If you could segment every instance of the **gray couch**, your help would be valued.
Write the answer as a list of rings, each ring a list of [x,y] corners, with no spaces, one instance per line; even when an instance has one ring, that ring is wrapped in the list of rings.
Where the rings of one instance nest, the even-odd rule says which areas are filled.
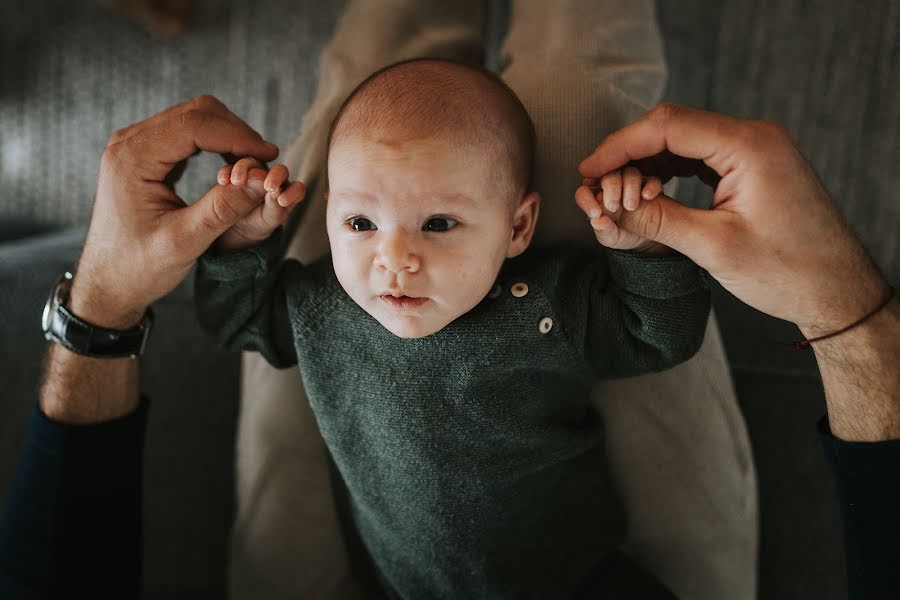
[[[201,92],[213,93],[284,150],[293,140],[316,83],[317,56],[340,11],[340,4],[282,0],[198,2],[198,24],[182,41],[159,43],[90,2],[55,1],[4,6],[0,42],[5,76],[0,82],[0,382],[0,511],[15,469],[29,413],[33,406],[45,344],[37,326],[41,307],[54,278],[76,260],[89,214],[99,158],[109,133]],[[780,120],[791,130],[875,258],[896,284],[900,270],[898,187],[898,73],[900,5],[892,0],[867,2],[864,10],[838,0],[811,4],[797,0],[770,2],[764,11],[748,0],[705,0],[688,3],[662,0],[658,10],[671,64],[669,99],[741,115]],[[224,597],[228,531],[234,508],[232,463],[238,400],[239,356],[218,352],[195,323],[189,281],[157,305],[157,326],[143,364],[143,388],[152,400],[145,458],[145,596],[149,598]],[[813,356],[781,350],[770,341],[794,339],[796,328],[754,312],[718,289],[714,298],[742,409],[748,421],[759,473],[762,520],[760,566],[760,598],[839,598],[844,596],[843,558],[833,484],[815,440],[814,423],[825,407]],[[186,198],[198,197],[213,181],[218,157],[198,157],[178,191]],[[493,2],[489,36],[495,45],[503,30],[504,2]],[[709,196],[690,183],[681,189],[686,200],[701,205]]]

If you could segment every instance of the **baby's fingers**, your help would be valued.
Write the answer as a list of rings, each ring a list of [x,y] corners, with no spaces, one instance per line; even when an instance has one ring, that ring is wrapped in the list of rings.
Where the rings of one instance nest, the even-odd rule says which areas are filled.
[[[277,204],[283,207],[289,207],[304,199],[306,191],[305,183],[298,181],[296,181],[291,183],[282,191],[277,195]]]
[[[232,167],[231,174],[230,183],[242,187],[246,184],[249,171],[252,168],[263,168],[263,164],[254,158],[250,157],[245,157],[237,161]]]
[[[640,202],[642,179],[640,171],[636,167],[629,166],[624,169],[622,174],[623,186],[623,205],[625,209],[631,211],[637,209]]]
[[[621,205],[622,191],[622,172],[618,170],[606,174],[601,178],[600,183],[603,193],[603,203],[606,209],[612,213],[616,213],[619,209]]]
[[[265,225],[265,229],[270,233],[287,220],[294,207],[297,203],[297,193],[293,192],[291,196],[295,199],[292,201],[285,200],[289,190],[295,189],[293,185],[276,199],[272,193],[267,193],[264,204],[262,207],[262,220]]]
[[[217,174],[217,181],[219,185],[225,185],[229,183],[231,178],[231,174],[233,167],[230,163],[222,166],[219,170]]]
[[[576,205],[590,218],[598,217],[602,214],[602,210],[598,200],[595,196],[591,188],[584,186],[580,186],[575,193],[575,197]],[[602,191],[598,195],[602,199]]]
[[[602,199],[604,192],[598,193],[596,198],[592,189],[582,185],[576,191],[575,195],[576,203],[588,217],[598,243],[608,247],[615,247],[619,241],[619,229],[611,215],[604,213],[599,203]]]
[[[657,177],[649,177],[644,186],[641,194],[643,199],[647,200],[651,200],[657,197],[663,190],[663,182]]]
[[[282,164],[272,166],[264,181],[264,186],[267,192],[279,192],[286,188],[289,175],[287,167]]]
[[[602,215],[590,220],[597,241],[604,246],[611,248],[618,248],[620,241],[620,230],[617,224],[607,215]]]

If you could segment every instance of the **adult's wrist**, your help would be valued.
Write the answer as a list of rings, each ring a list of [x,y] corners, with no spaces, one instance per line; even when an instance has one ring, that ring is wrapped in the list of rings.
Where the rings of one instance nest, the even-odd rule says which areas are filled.
[[[69,295],[68,309],[75,315],[81,319],[93,325],[109,329],[126,330],[137,326],[143,318],[147,309],[147,305],[137,304],[129,304],[118,300],[111,294],[97,286],[86,276],[75,275]]]
[[[820,371],[825,393],[829,421],[832,432],[838,438],[849,441],[882,441],[900,438],[900,369],[897,364],[900,353],[900,299],[894,297],[885,307],[861,324],[837,336],[812,344]]]
[[[98,358],[85,356],[72,352],[59,344],[49,344],[45,361],[39,399],[39,404],[42,411],[51,421],[67,424],[91,424],[109,421],[133,412],[139,404],[139,373],[138,360],[127,358]]]
[[[116,419],[133,411],[138,405],[139,370],[138,361],[130,357],[98,357],[86,356],[70,350],[61,344],[52,343],[48,348],[40,394],[40,409],[52,421],[68,424],[94,424]],[[97,285],[92,270],[80,268],[72,282],[66,302],[67,309],[78,318],[98,327],[121,330],[131,329],[143,320],[146,306],[126,304],[107,291],[107,287]]]
[[[855,263],[856,272],[842,275],[835,273],[810,287],[819,291],[816,297],[810,298],[806,305],[807,309],[803,315],[794,321],[806,339],[829,334],[844,328],[862,318],[884,301],[890,286],[867,256]],[[857,249],[862,252],[861,246]]]
[[[889,285],[885,289],[877,303],[858,318],[850,322],[843,320],[841,325],[836,324],[826,328],[818,327],[800,327],[801,331],[806,335],[805,339],[796,341],[792,345],[795,350],[800,350],[844,334],[860,326],[884,309],[895,298],[895,289]]]

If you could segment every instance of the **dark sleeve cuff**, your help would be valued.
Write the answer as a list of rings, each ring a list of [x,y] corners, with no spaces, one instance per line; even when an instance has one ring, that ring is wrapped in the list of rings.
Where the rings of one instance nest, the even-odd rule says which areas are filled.
[[[607,249],[607,260],[611,278],[616,286],[638,295],[650,298],[663,300],[688,295],[696,292],[700,289],[709,290],[708,275],[686,256],[677,253],[667,256],[647,256],[636,252]]]
[[[146,397],[142,397],[138,406],[133,412],[115,419],[97,424],[75,425],[55,422],[45,415],[36,403],[31,419],[29,444],[34,444],[38,450],[72,459],[108,454],[124,448],[142,444],[146,424],[149,401]]]
[[[847,570],[848,596],[851,600],[893,598],[900,589],[900,571],[897,567],[897,558],[900,554],[900,452],[900,439],[877,442],[849,442],[838,439],[831,433],[827,417],[823,417],[818,423],[819,439],[835,475],[842,517]]]
[[[837,477],[844,480],[878,481],[883,478],[898,482],[896,486],[900,490],[900,439],[871,442],[844,441],[832,435],[827,415],[821,418],[817,424],[818,436],[825,454]]]
[[[11,489],[3,521],[0,525],[0,597],[139,597],[142,543],[141,516],[142,453],[148,401],[144,397],[135,411],[118,419],[94,425],[68,425],[51,421],[35,404],[15,480]]]
[[[212,246],[202,255],[199,260],[205,276],[211,280],[225,282],[257,277],[270,270],[273,264],[279,261],[283,253],[283,227],[279,227],[265,240],[259,244],[240,251],[218,255]]]

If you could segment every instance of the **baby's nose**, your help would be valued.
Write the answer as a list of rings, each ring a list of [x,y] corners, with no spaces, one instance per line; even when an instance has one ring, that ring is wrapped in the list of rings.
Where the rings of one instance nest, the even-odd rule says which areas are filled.
[[[379,248],[375,258],[375,266],[383,270],[398,272],[405,270],[416,272],[420,266],[420,258],[404,233],[400,232],[386,236]]]

